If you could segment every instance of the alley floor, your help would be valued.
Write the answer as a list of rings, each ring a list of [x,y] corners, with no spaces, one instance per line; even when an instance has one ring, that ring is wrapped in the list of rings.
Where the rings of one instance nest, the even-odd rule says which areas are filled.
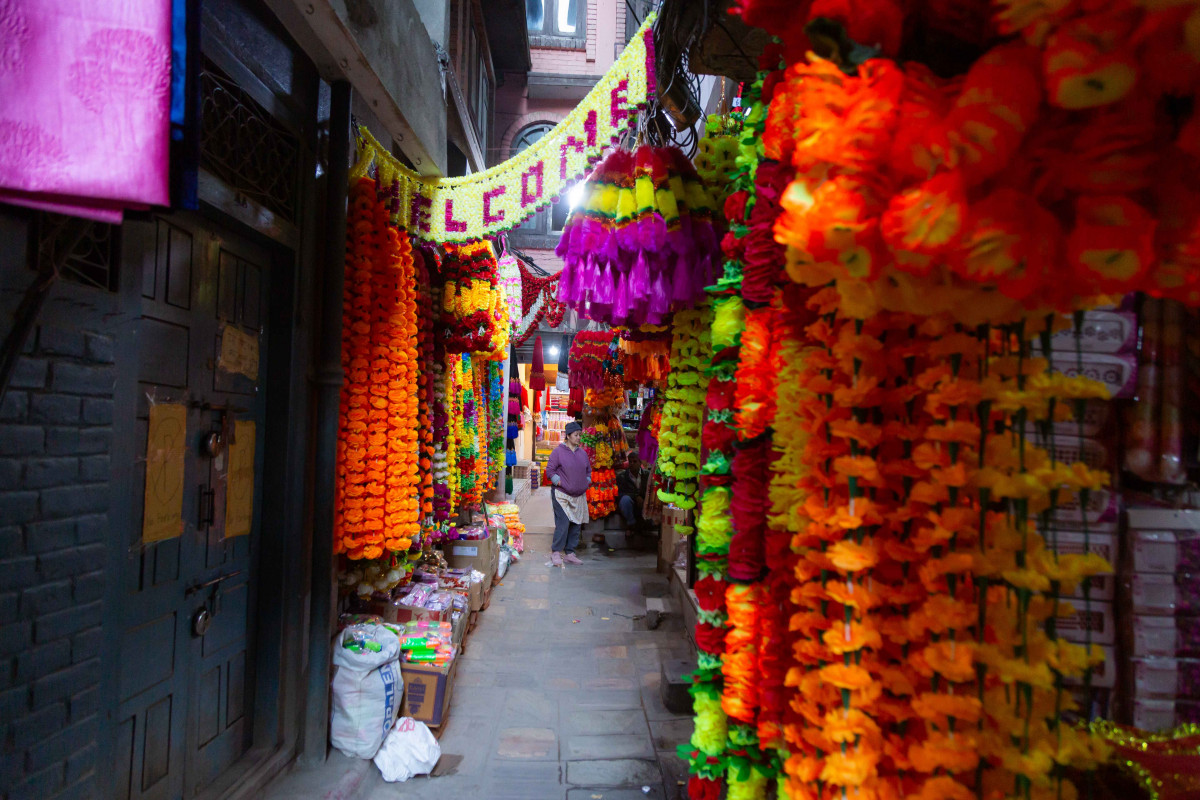
[[[583,566],[547,567],[553,523],[548,489],[537,492],[521,511],[526,530],[524,555],[493,591],[491,602],[468,637],[453,690],[449,717],[440,736],[442,758],[433,776],[387,785],[372,762],[348,759],[335,751],[320,769],[296,769],[277,780],[264,795],[271,800],[371,800],[400,797],[446,800],[470,797],[501,800],[678,800],[684,797],[685,765],[675,754],[676,746],[691,736],[691,717],[672,714],[659,698],[660,664],[689,657],[690,650],[677,609],[668,601],[669,612],[653,631],[645,625],[646,597],[669,597],[667,578],[655,572],[656,554],[621,551],[606,556],[590,546],[580,553]]]

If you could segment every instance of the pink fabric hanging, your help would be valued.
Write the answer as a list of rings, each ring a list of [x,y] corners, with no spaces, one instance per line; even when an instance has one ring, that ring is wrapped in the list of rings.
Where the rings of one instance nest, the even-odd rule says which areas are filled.
[[[168,204],[171,25],[171,0],[11,0],[0,5],[0,129],[0,201],[118,223],[123,209]]]

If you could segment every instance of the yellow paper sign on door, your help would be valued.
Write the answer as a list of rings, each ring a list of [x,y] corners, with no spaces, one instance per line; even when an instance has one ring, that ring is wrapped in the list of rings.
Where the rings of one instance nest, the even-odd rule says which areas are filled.
[[[247,535],[251,532],[255,478],[254,472],[256,427],[254,421],[235,420],[234,443],[229,446],[226,498],[225,538]]]
[[[186,440],[186,409],[184,405],[160,403],[150,406],[147,442],[143,529],[142,542],[154,542],[181,536],[183,526],[182,513]]]
[[[259,363],[259,342],[257,336],[246,334],[234,325],[226,325],[222,332],[218,367],[230,373],[241,374],[257,382]]]

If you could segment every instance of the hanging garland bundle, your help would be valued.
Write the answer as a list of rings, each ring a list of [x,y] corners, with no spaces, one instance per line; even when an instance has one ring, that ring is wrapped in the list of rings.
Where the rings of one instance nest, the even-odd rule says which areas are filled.
[[[505,452],[505,433],[506,423],[503,399],[505,389],[503,381],[503,364],[495,360],[487,362],[488,382],[488,437],[489,475],[495,475],[504,464]]]
[[[665,326],[641,326],[634,329],[620,331],[619,345],[624,357],[624,378],[627,385],[648,384],[664,380],[669,372],[670,332]]]
[[[522,423],[523,401],[523,390],[519,379],[513,377],[509,382],[508,389],[507,420],[505,437],[509,440],[510,445],[518,437]]]
[[[433,521],[440,531],[444,531],[452,513],[451,468],[451,459],[456,450],[450,422],[449,408],[454,404],[447,399],[453,389],[445,364],[445,357],[438,347],[435,351],[432,363],[432,374],[434,393],[432,428],[434,446],[433,459]]]
[[[421,519],[426,526],[433,521],[434,487],[435,427],[434,421],[435,389],[435,376],[433,369],[437,362],[434,343],[434,298],[441,295],[432,284],[432,274],[427,265],[428,253],[423,249],[413,253],[416,270],[416,283],[419,288],[417,308],[418,316],[418,363],[427,367],[420,370],[420,391],[418,397],[418,412],[420,447]]]
[[[793,165],[797,177],[783,195],[784,212],[775,229],[780,241],[792,247],[788,272],[807,283],[887,276],[864,285],[860,305],[918,311],[955,310],[985,286],[995,296],[978,308],[980,319],[1012,318],[1026,307],[1068,310],[1094,305],[1089,296],[1141,291],[1191,302],[1200,301],[1200,188],[1200,114],[1176,98],[1195,94],[1200,83],[1200,51],[1184,30],[1200,21],[1192,4],[1154,4],[1120,0],[1109,3],[994,4],[993,30],[1011,37],[982,54],[964,75],[947,81],[918,65],[871,58],[851,74],[818,57],[791,65],[777,90],[763,142],[766,157]],[[865,16],[818,2],[810,12],[843,22],[853,37]],[[926,22],[917,11],[878,1],[864,5],[893,8],[900,16],[897,32]],[[849,107],[863,109],[861,116],[842,113]]]
[[[387,552],[405,552],[419,532],[418,415],[417,389],[420,380],[417,350],[416,276],[412,251],[406,235],[388,225],[388,211],[379,198],[374,180],[358,179],[351,188],[344,303],[343,364],[347,378],[343,391],[339,431],[337,482],[335,489],[335,550],[352,559],[375,559]]]
[[[718,235],[713,224],[713,204],[707,189],[688,160],[677,148],[657,148],[645,145],[632,152],[616,149],[600,164],[585,184],[585,200],[568,220],[556,252],[564,263],[558,298],[586,317],[614,325],[663,324],[672,311],[691,307],[704,298],[704,287],[710,283],[719,264]]]
[[[573,338],[568,357],[568,378],[570,387],[584,389],[604,389],[611,381],[615,374],[613,347],[616,334],[610,330],[601,331],[581,331]]]
[[[514,322],[513,345],[519,347],[543,325],[551,329],[561,326],[567,307],[556,298],[561,273],[545,276],[536,276],[529,271],[524,261],[518,261],[521,278],[521,315],[513,317],[514,321],[520,319],[518,324]]]
[[[734,183],[731,178],[737,170],[736,160],[741,150],[742,113],[735,110],[726,115],[712,114],[707,117],[705,125],[705,135],[698,144],[698,152],[694,160],[695,169],[702,180],[713,193],[714,207],[720,209],[729,195],[734,189]]]
[[[522,271],[519,260],[510,253],[506,253],[497,263],[500,290],[502,292],[508,308],[508,319],[515,325],[523,315],[523,298]]]
[[[710,321],[712,309],[706,304],[698,309],[675,312],[672,327],[671,371],[669,376],[659,438],[660,448],[657,466],[660,473],[671,482],[670,488],[658,490],[658,498],[664,503],[672,503],[685,510],[695,509],[701,462],[701,427],[708,377],[704,370],[711,345]]]
[[[445,280],[442,297],[441,320],[447,331],[445,345],[448,353],[490,353],[496,350],[499,339],[504,333],[498,329],[497,311],[503,298],[498,286],[497,264],[490,243],[483,240],[460,245],[450,243],[441,269]]]
[[[1073,704],[1062,685],[1087,675],[1099,653],[1058,637],[1055,621],[1068,605],[1057,597],[1080,584],[1087,605],[1089,578],[1108,567],[1095,557],[1056,553],[1056,527],[1067,506],[1084,506],[1108,477],[1080,463],[1056,463],[1054,448],[1037,448],[1025,431],[1068,419],[1100,387],[1056,373],[1046,361],[1029,357],[1031,329],[1048,341],[1054,327],[1024,310],[1034,302],[1070,309],[1087,306],[1087,293],[1146,281],[1145,237],[1155,231],[1128,201],[1074,202],[1104,182],[1109,193],[1130,175],[1145,175],[1137,126],[1156,119],[1119,107],[1074,115],[1067,121],[1112,131],[1100,117],[1120,119],[1127,137],[1101,136],[1117,159],[1076,170],[1065,184],[1052,171],[1099,153],[1076,138],[1037,137],[1044,94],[1061,103],[1041,80],[1053,61],[1007,42],[983,58],[959,82],[944,82],[916,64],[900,69],[881,59],[837,66],[817,60],[792,67],[766,94],[770,107],[754,192],[726,203],[747,223],[738,239],[759,238],[775,203],[765,190],[780,191],[773,232],[786,251],[787,277],[806,288],[779,294],[779,258],[762,258],[763,271],[749,281],[747,240],[737,260],[748,318],[734,401],[746,436],[773,424],[780,444],[766,479],[757,461],[734,467],[730,510],[736,531],[758,501],[736,504],[742,476],[768,484],[771,512],[761,552],[757,541],[737,557],[752,588],[761,553],[778,553],[783,527],[795,552],[791,577],[768,568],[764,591],[726,591],[732,630],[725,640],[725,711],[756,719],[757,745],[740,726],[729,727],[727,748],[774,747],[784,763],[779,792],[790,797],[1073,798],[1067,770],[1087,771],[1106,755],[1104,744],[1060,719]],[[900,3],[859,3],[847,26],[895,53],[909,28]],[[766,624],[786,601],[792,640],[784,682],[792,695],[769,689],[779,676],[778,660],[766,659],[782,628]],[[780,370],[769,368],[770,336],[774,322],[751,330],[773,296],[784,299]],[[1096,14],[1086,3],[1028,12],[1048,23],[1040,32]],[[730,796],[763,796],[752,769],[726,773]],[[1056,259],[1087,265],[1073,281],[1048,277]],[[1090,224],[1083,255],[1072,256],[1066,229]],[[1103,93],[1112,74],[1092,74],[1073,89]],[[839,3],[815,3],[811,16],[850,17]],[[808,18],[809,3],[772,22]],[[756,640],[755,683],[744,679]],[[771,415],[770,373],[779,376]],[[1157,12],[1125,9],[1144,21]]]

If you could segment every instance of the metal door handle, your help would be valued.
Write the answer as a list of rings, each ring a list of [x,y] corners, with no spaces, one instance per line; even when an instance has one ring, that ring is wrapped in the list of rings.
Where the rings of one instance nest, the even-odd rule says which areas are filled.
[[[199,493],[199,512],[198,527],[205,530],[215,522],[215,489],[201,489]]]
[[[205,582],[191,585],[185,591],[185,597],[189,597],[207,588],[215,586],[225,581],[240,575],[244,571],[240,570],[239,570],[217,577]]]

